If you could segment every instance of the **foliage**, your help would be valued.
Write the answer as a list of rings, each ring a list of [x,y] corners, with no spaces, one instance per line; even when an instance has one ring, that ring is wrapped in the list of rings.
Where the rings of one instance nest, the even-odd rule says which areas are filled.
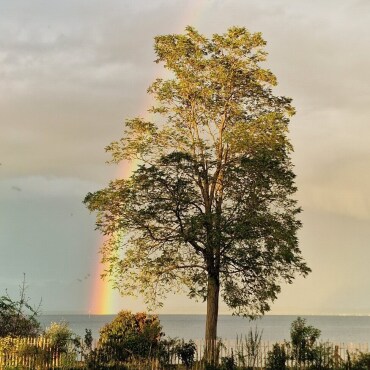
[[[313,355],[310,357],[313,357],[311,369],[316,370],[325,370],[335,368],[335,356],[333,352],[333,346],[327,343],[320,343],[315,346],[315,347],[313,351]]]
[[[235,361],[235,359],[233,354],[232,352],[230,356],[226,356],[221,358],[221,370],[235,370],[237,369],[237,365]]]
[[[316,342],[319,337],[320,337],[321,331],[318,329],[306,324],[306,319],[299,317],[292,322],[290,331],[292,350],[292,355],[295,361],[300,364],[306,361],[311,362],[315,360],[317,356],[317,352],[315,348]]]
[[[286,370],[287,366],[286,367],[286,362],[288,358],[285,350],[285,346],[277,343],[273,345],[272,351],[269,351],[268,354],[266,366],[266,370]]]
[[[237,347],[236,345],[237,352],[236,354],[239,361],[243,367],[248,368],[254,368],[257,362],[259,356],[261,352],[261,341],[263,332],[258,330],[257,327],[253,330],[251,327],[246,336],[241,338],[237,337]]]
[[[46,339],[50,341],[52,351],[54,351],[59,354],[60,358],[61,368],[64,369],[69,369],[76,365],[77,357],[78,354],[81,350],[81,340],[69,327],[67,322],[62,321],[58,323],[52,322],[48,328],[47,327],[44,334]]]
[[[171,364],[172,357],[176,356],[176,351],[177,347],[180,343],[179,339],[177,338],[164,338],[160,340],[160,341],[155,355],[159,362],[162,367],[166,369],[169,369],[174,367],[175,366]]]
[[[22,283],[19,288],[19,299],[16,301],[10,298],[10,297],[6,291],[6,295],[0,297],[0,337],[5,337],[9,336],[14,337],[18,337],[22,336],[33,337],[37,336],[40,332],[40,325],[36,318],[37,316],[40,305],[36,309],[29,304],[29,299],[26,294],[27,288],[24,275]]]
[[[150,316],[145,313],[138,313],[134,314],[128,311],[120,311],[113,321],[105,325],[100,331],[100,336],[97,349],[93,350],[88,360],[90,368],[94,368],[98,365],[110,365],[119,364],[137,359],[148,359],[152,358],[154,352],[158,347],[160,338],[163,334],[161,328],[158,317],[154,315]]]
[[[79,345],[80,349],[80,352],[82,356],[87,362],[90,357],[93,349],[92,347],[93,343],[93,340],[92,333],[91,329],[85,329],[85,333],[84,337],[82,341],[81,340]]]
[[[367,353],[359,352],[351,359],[350,363],[350,367],[348,367],[352,370],[370,370],[370,353]]]
[[[67,322],[63,321],[58,323],[52,322],[49,327],[47,327],[44,334],[47,339],[50,340],[51,346],[56,349],[60,352],[67,352],[69,343],[77,339],[73,331],[69,327]]]
[[[91,329],[85,329],[84,344],[88,349],[91,349],[92,347],[93,342],[92,331]]]
[[[287,135],[290,116],[294,113],[290,98],[273,95],[272,88],[276,83],[275,75],[259,65],[266,60],[265,43],[260,33],[251,33],[242,27],[232,27],[224,34],[215,34],[209,40],[191,27],[187,27],[185,35],[168,35],[155,37],[156,58],[172,73],[172,80],[157,79],[148,90],[154,97],[157,103],[149,110],[159,116],[156,123],[137,118],[127,120],[123,138],[105,148],[112,154],[113,162],[138,158],[141,164],[128,180],[120,179],[111,182],[107,188],[87,195],[84,201],[91,211],[97,211],[97,228],[108,238],[102,249],[103,262],[108,264],[107,274],[113,277],[117,288],[125,295],[143,294],[148,304],[160,304],[170,290],[187,288],[189,297],[207,300],[206,339],[216,339],[219,296],[237,314],[253,316],[266,312],[279,293],[281,282],[291,283],[297,273],[305,275],[310,271],[301,257],[296,234],[301,224],[297,217],[300,210],[293,196],[296,190],[290,157],[292,148]]]
[[[194,362],[194,358],[197,350],[196,344],[191,340],[189,342],[185,342],[183,339],[181,342],[176,345],[175,350],[176,354],[178,357],[186,367],[188,370],[192,366]]]

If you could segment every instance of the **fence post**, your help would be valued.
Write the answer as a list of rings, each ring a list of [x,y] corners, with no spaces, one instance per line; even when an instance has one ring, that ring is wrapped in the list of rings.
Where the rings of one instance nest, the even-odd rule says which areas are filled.
[[[335,368],[338,368],[339,362],[339,346],[337,345],[335,345],[334,350],[334,364]]]

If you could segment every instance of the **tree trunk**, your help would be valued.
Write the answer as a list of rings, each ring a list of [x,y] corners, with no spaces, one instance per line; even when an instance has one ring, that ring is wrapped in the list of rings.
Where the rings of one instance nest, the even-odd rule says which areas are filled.
[[[205,334],[206,346],[206,351],[205,355],[207,363],[214,363],[216,360],[216,350],[217,328],[218,317],[219,299],[219,290],[220,288],[219,277],[212,274],[208,274],[207,299],[207,305],[206,328]]]

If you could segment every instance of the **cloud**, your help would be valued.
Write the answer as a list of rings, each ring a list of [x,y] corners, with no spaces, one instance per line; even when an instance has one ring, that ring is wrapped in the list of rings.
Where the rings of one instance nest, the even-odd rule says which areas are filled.
[[[317,168],[316,173],[311,177],[307,177],[301,181],[301,187],[300,198],[305,209],[311,209],[334,213],[355,218],[355,219],[366,220],[370,220],[370,196],[368,192],[370,185],[370,175],[368,172],[368,164],[370,160],[370,152],[367,155],[362,157],[353,156],[346,159],[339,160],[321,168]]]
[[[370,212],[368,164],[370,160],[369,138],[370,74],[368,66],[370,62],[368,25],[370,3],[366,0],[295,1],[291,0],[245,0],[174,0],[130,1],[68,0],[51,2],[47,0],[19,1],[4,0],[0,6],[0,78],[0,120],[1,124],[0,147],[0,197],[1,203],[0,242],[2,246],[0,261],[13,261],[1,264],[2,276],[19,281],[24,270],[43,297],[60,283],[50,305],[63,307],[62,295],[68,295],[68,284],[74,280],[76,287],[72,296],[78,303],[78,281],[90,268],[97,249],[93,218],[81,203],[85,194],[105,186],[111,178],[116,176],[117,168],[104,164],[110,157],[104,153],[104,147],[121,136],[123,119],[144,113],[148,102],[146,90],[151,81],[163,72],[163,67],[154,63],[153,40],[155,35],[182,32],[187,24],[191,24],[207,35],[224,32],[231,25],[245,26],[254,32],[261,31],[267,41],[268,61],[266,65],[277,75],[279,82],[277,93],[293,97],[297,112],[291,124],[291,136],[295,151],[293,158],[299,191],[299,200],[304,209],[304,228],[302,232],[302,248],[313,263],[315,277],[312,284],[300,283],[287,296],[297,297],[300,289],[312,292],[321,281],[327,281],[345,269],[344,263],[332,264],[330,258],[334,253],[339,261],[351,260],[345,251],[349,243],[359,256],[367,238],[366,233]],[[328,288],[314,298],[309,293],[304,304],[310,307],[320,304],[333,288],[328,282]],[[356,284],[367,275],[362,270]]]
[[[40,198],[44,199],[51,198],[62,198],[67,196],[69,198],[80,198],[82,202],[82,196],[88,192],[99,189],[100,184],[81,180],[77,178],[63,178],[49,177],[33,176],[31,177],[23,177],[11,178],[3,180],[0,180],[0,199],[5,200],[9,197],[14,197],[14,190],[18,192],[22,191],[24,199],[31,199]],[[15,183],[18,185],[10,185]]]

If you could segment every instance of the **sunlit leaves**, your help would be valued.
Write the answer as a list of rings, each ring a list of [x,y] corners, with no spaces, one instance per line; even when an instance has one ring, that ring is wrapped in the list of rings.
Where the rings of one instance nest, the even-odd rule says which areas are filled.
[[[301,257],[296,234],[301,225],[297,217],[300,211],[293,196],[296,190],[290,155],[293,149],[288,137],[289,118],[295,113],[290,98],[275,96],[272,89],[278,82],[272,72],[261,65],[266,59],[265,42],[260,33],[252,33],[241,27],[232,27],[224,34],[215,34],[209,40],[191,27],[187,27],[185,34],[159,36],[155,38],[156,62],[164,64],[171,74],[169,79],[156,79],[147,91],[155,97],[155,104],[150,110],[157,118],[156,123],[137,118],[127,120],[123,137],[107,147],[115,162],[125,159],[140,158],[141,164],[129,180],[114,180],[107,188],[87,196],[85,201],[91,211],[97,211],[97,227],[109,238],[102,250],[103,258],[109,265],[108,273],[123,294],[142,294],[148,303],[160,303],[170,290],[186,288],[190,297],[206,299],[211,283],[220,287],[223,299],[234,312],[247,315],[264,313],[280,291],[281,282],[291,282],[297,273],[305,275],[310,271]]]

